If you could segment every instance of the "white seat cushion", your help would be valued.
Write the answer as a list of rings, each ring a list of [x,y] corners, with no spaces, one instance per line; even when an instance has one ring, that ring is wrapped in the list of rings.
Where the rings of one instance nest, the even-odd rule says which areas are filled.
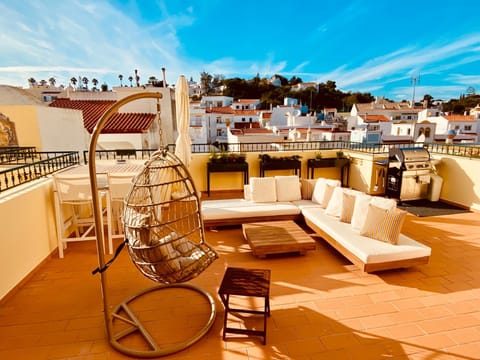
[[[397,245],[392,244],[373,239],[360,235],[359,231],[353,230],[351,224],[340,222],[338,218],[326,215],[323,209],[316,207],[309,207],[302,210],[303,215],[333,238],[363,262],[368,264],[410,259],[412,258],[430,256],[432,252],[430,248],[400,233]]]
[[[225,199],[221,200],[204,200],[201,204],[203,220],[213,220],[243,218],[251,217],[285,215],[297,215],[301,213],[300,209],[292,203],[288,202],[257,203],[240,199]]]
[[[276,197],[277,201],[292,201],[301,200],[301,196],[300,181],[298,175],[292,175],[290,176],[275,176]]]
[[[251,177],[250,180],[250,191],[251,195],[250,197],[252,202],[273,202],[277,201],[276,188],[276,182],[274,177]]]

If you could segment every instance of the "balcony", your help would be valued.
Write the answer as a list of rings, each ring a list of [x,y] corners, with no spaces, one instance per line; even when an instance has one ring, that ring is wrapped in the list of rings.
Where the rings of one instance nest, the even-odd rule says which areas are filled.
[[[230,228],[207,232],[207,241],[219,251],[220,258],[193,282],[215,295],[226,266],[231,265],[272,269],[271,304],[272,309],[266,347],[254,338],[221,339],[223,307],[217,300],[219,312],[215,324],[207,336],[191,347],[169,358],[279,358],[290,359],[313,358],[346,358],[354,352],[360,358],[449,358],[472,359],[477,358],[480,348],[479,277],[480,217],[477,211],[465,214],[420,218],[409,215],[404,226],[407,235],[432,247],[432,257],[428,265],[407,269],[368,274],[362,273],[319,239],[316,250],[304,256],[281,256],[262,260],[252,256],[239,228]],[[2,280],[0,315],[1,358],[34,359],[85,358],[125,358],[108,345],[104,332],[100,286],[98,278],[89,274],[97,264],[95,242],[70,243],[64,259],[58,259],[55,251],[56,243],[51,178],[45,176],[3,192],[0,207],[2,226],[1,254]],[[476,148],[451,147],[431,151],[433,157],[439,160],[438,173],[445,179],[440,199],[476,210],[480,209],[480,189],[476,180],[480,174],[479,159],[471,156]],[[124,251],[108,272],[114,305],[135,291],[154,285],[141,276]],[[368,149],[362,151],[342,149],[350,158],[350,186],[368,192],[373,188],[374,161],[383,156],[384,152]],[[198,316],[189,306],[190,300],[177,300],[182,311],[171,311],[176,318],[169,323],[166,308],[173,304],[159,303],[144,303],[145,315],[162,313],[165,321],[158,325],[157,332],[165,337],[191,330],[196,323],[177,315],[183,313]],[[242,181],[242,174],[227,173],[215,175],[211,197],[243,196],[241,191],[235,190]],[[209,155],[205,153],[194,154],[190,169],[202,194],[206,199],[206,165]],[[259,176],[258,152],[247,153],[250,176]],[[339,168],[317,169],[315,176],[339,177]],[[306,174],[307,159],[315,157],[315,152],[303,151],[302,156],[302,173]],[[296,151],[281,153],[288,156]]]

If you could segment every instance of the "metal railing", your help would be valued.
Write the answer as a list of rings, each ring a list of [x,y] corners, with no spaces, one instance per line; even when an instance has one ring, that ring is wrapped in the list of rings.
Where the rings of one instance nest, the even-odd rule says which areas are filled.
[[[75,151],[70,152],[37,152],[29,154],[28,159],[22,158],[23,154],[19,154],[19,163],[13,164],[13,160],[8,164],[2,164],[0,172],[0,193],[6,190],[37,179],[44,177],[62,169],[79,164],[79,153]],[[23,161],[25,162],[20,165],[18,165]]]
[[[226,144],[192,144],[192,153],[231,152],[236,153],[261,152],[297,152],[310,151],[337,150],[342,151],[346,150],[374,154],[388,154],[391,148],[403,148],[422,147],[427,149],[431,153],[447,154],[452,155],[468,157],[480,157],[480,144],[455,144],[433,143],[415,143],[407,142],[403,143],[381,144],[369,144],[344,141],[317,141],[307,142],[303,141],[301,142],[244,143]],[[107,160],[114,159],[148,159],[157,149],[120,149],[116,150],[96,150],[97,159],[102,159]],[[88,162],[88,151],[84,151],[83,156],[84,163]],[[166,146],[170,151],[174,151],[176,144],[170,144]]]
[[[375,144],[367,144],[344,141],[316,141],[310,142],[243,143],[239,144],[192,144],[192,153],[207,154],[213,151],[219,152],[223,151],[244,153],[249,152],[280,152],[284,151],[293,152],[332,150],[368,153],[375,155],[388,154],[391,147],[423,147],[433,154],[445,154],[456,156],[480,159],[480,144],[415,143]],[[0,192],[22,184],[48,175],[67,167],[80,164],[80,153],[75,151],[69,152],[37,152],[34,147],[0,147]],[[122,159],[147,159],[158,149],[120,149],[116,150],[96,150],[97,159],[113,160]],[[88,159],[88,151],[83,151],[83,161],[86,165]],[[175,144],[168,144],[168,149],[174,152]]]
[[[0,147],[0,165],[16,163],[23,163],[30,162],[35,157],[36,149],[35,147],[27,147],[11,146],[6,147]]]

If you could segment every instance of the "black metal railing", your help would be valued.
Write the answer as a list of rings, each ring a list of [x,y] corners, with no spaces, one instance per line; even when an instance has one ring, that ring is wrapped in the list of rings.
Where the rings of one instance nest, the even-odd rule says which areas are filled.
[[[192,144],[192,153],[230,152],[237,153],[241,153],[256,152],[260,153],[267,152],[298,152],[311,151],[334,150],[342,151],[346,150],[374,154],[388,154],[391,148],[400,148],[423,147],[427,149],[431,153],[447,154],[459,156],[472,157],[480,157],[480,144],[455,144],[433,143],[415,143],[407,142],[403,143],[381,144],[369,144],[344,141],[317,141],[307,142],[303,141],[301,142],[242,143],[228,144]],[[148,159],[157,149],[119,149],[115,150],[96,150],[96,158],[105,160],[126,159]],[[88,151],[84,151],[83,156],[84,163],[88,162]],[[170,151],[174,151],[175,145],[170,143],[167,147]]]
[[[6,147],[0,147],[0,165],[9,164],[15,164],[31,162],[35,158],[36,148],[34,147],[27,147],[11,146]]]
[[[30,155],[28,159],[32,161],[20,165],[20,162],[12,165],[13,161],[9,164],[2,164],[0,172],[0,192],[4,191],[28,182],[44,177],[62,169],[79,164],[79,153],[74,151],[70,152],[36,152]],[[22,155],[19,156],[21,159]]]
[[[287,142],[226,144],[192,144],[192,153],[203,154],[222,151],[246,153],[251,152],[280,152],[284,151],[293,152],[332,150],[362,152],[376,155],[389,153],[390,148],[417,147],[424,147],[432,154],[446,154],[454,156],[473,158],[480,158],[480,144],[414,143],[376,144],[367,144],[344,141],[315,141],[313,142]],[[67,167],[80,164],[80,153],[75,151],[69,152],[37,152],[34,147],[0,147],[0,192],[53,173]],[[158,149],[119,149],[115,150],[96,150],[96,159],[147,159]],[[83,151],[83,161],[86,165],[88,159],[88,151]],[[174,151],[175,145],[170,143],[167,147],[170,151]]]

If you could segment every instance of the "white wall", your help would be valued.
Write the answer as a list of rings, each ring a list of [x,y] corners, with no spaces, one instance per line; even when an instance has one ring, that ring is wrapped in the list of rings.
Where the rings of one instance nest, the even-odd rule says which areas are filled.
[[[28,275],[57,248],[56,238],[55,215],[53,200],[53,187],[51,178],[45,178],[5,191],[0,198],[1,239],[0,244],[0,269],[2,274],[0,284],[0,300]]]
[[[42,146],[41,151],[82,151],[88,149],[88,134],[84,127],[82,113],[80,110],[65,109],[49,107],[36,107],[38,119],[38,124]]]

